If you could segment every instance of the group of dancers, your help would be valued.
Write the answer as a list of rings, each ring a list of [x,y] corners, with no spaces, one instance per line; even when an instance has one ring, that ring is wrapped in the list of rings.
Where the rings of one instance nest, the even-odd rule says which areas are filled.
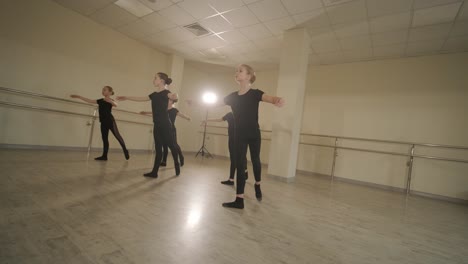
[[[203,122],[228,122],[229,149],[231,162],[229,179],[220,183],[228,185],[234,185],[234,175],[237,174],[236,185],[236,199],[232,202],[223,203],[223,207],[244,209],[244,195],[245,183],[248,176],[247,171],[247,148],[250,149],[251,160],[255,179],[255,195],[258,201],[262,201],[261,180],[261,164],[260,159],[261,137],[258,121],[258,110],[260,102],[267,102],[279,107],[283,106],[284,100],[279,97],[266,95],[263,91],[251,87],[257,78],[251,65],[241,64],[236,68],[235,79],[239,86],[239,90],[228,95],[224,99],[218,106],[229,105],[233,111],[218,119],[208,119]],[[178,100],[177,94],[171,92],[168,88],[172,81],[166,73],[158,72],[155,76],[153,81],[156,91],[146,97],[122,96],[117,96],[117,101],[128,101],[144,102],[151,101],[152,112],[141,112],[141,114],[152,115],[154,126],[153,132],[155,144],[156,155],[152,171],[144,174],[145,177],[158,178],[159,166],[166,166],[168,149],[170,149],[174,162],[176,176],[180,176],[180,167],[184,165],[184,158],[180,147],[177,143],[176,129],[174,125],[176,116],[189,120],[189,117],[181,113],[173,106]],[[72,98],[77,98],[89,103],[99,105],[99,115],[103,144],[103,155],[95,159],[106,161],[109,147],[108,136],[110,130],[119,142],[123,150],[126,160],[130,158],[129,153],[121,136],[111,112],[112,108],[117,106],[116,102],[110,97],[114,94],[112,87],[106,85],[102,90],[103,99],[95,100],[90,99],[77,95],[71,95]],[[192,101],[188,99],[187,104],[192,105]]]

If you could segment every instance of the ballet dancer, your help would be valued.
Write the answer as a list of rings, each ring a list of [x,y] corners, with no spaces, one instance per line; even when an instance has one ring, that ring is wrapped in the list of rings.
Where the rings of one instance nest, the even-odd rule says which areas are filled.
[[[228,180],[222,181],[221,180],[221,184],[230,185],[234,185],[234,176],[236,171],[235,138],[235,122],[233,113],[231,112],[225,114],[222,118],[216,119],[208,119],[202,122],[202,125],[205,125],[206,122],[222,122],[226,121],[228,124],[228,145],[231,165],[230,163],[230,174]],[[245,158],[244,163],[246,164],[245,171],[245,178],[247,181],[248,177],[247,164],[247,160],[246,156],[243,157]]]
[[[180,167],[184,166],[184,157],[181,149],[178,143],[177,142],[177,134],[175,124],[176,117],[179,116],[182,118],[188,120],[186,121],[191,121],[190,117],[182,113],[176,108],[175,109],[174,104],[178,102],[178,100],[174,101],[170,100],[169,103],[168,113],[170,121],[171,121],[173,131],[173,135],[175,146],[178,152],[178,156],[180,160]],[[161,163],[160,166],[165,167],[167,164],[168,148],[167,144],[163,144],[163,158]],[[152,112],[145,111],[141,111],[140,114],[147,115],[152,115]]]
[[[235,76],[235,80],[239,85],[239,90],[230,94],[224,98],[224,103],[231,107],[235,121],[235,136],[237,176],[236,183],[236,197],[235,201],[221,204],[225,207],[243,209],[244,207],[245,170],[245,159],[247,152],[247,147],[250,149],[251,159],[253,166],[255,181],[255,192],[257,200],[262,201],[262,194],[260,185],[261,181],[261,165],[260,158],[261,136],[258,121],[258,110],[260,101],[270,103],[281,108],[284,104],[284,100],[279,97],[266,95],[263,91],[251,87],[256,79],[255,73],[252,67],[242,63],[237,69]]]
[[[152,105],[152,112],[154,127],[153,132],[155,144],[156,155],[152,171],[143,175],[147,177],[157,178],[159,169],[162,159],[162,153],[163,145],[167,144],[171,151],[174,160],[176,175],[180,176],[180,165],[178,159],[178,152],[176,149],[173,136],[172,125],[167,112],[170,100],[174,101],[178,99],[176,94],[170,92],[167,88],[172,83],[172,79],[165,73],[159,72],[154,76],[153,84],[157,90],[146,97],[118,96],[116,100],[124,101],[126,100],[140,102],[144,102],[151,101]]]
[[[95,160],[103,161],[107,161],[108,157],[107,158],[109,147],[109,139],[108,141],[109,130],[111,131],[120,144],[123,150],[126,159],[127,161],[130,157],[124,141],[118,130],[117,125],[111,111],[112,111],[112,107],[117,107],[116,103],[111,97],[114,93],[113,88],[109,86],[104,86],[102,90],[102,95],[105,97],[97,100],[90,99],[77,95],[72,95],[69,97],[78,99],[91,104],[97,104],[99,111],[99,118],[101,125],[101,131],[103,143],[103,152],[102,156],[95,158]]]

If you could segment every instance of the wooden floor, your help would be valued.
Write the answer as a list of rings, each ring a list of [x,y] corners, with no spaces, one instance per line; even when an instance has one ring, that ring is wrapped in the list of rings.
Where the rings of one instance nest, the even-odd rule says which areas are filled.
[[[267,179],[263,183],[264,200],[260,203],[256,201],[251,178],[246,186],[246,206],[244,210],[226,209],[221,207],[222,202],[233,200],[235,192],[233,187],[224,186],[218,183],[227,177],[229,162],[223,159],[203,160],[187,157],[187,163],[179,177],[174,177],[172,165],[161,174],[159,179],[148,179],[141,176],[152,166],[152,156],[143,154],[133,155],[128,163],[120,153],[112,153],[108,162],[87,161],[86,154],[81,152],[0,150],[0,263],[238,263],[421,263],[468,263],[468,207],[419,197],[406,198],[402,194],[337,182],[332,184],[326,177],[298,176],[295,183],[289,184]]]

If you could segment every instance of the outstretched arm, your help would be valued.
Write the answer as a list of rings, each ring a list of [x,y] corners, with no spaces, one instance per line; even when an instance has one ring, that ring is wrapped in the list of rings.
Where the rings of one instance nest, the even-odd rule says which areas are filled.
[[[117,100],[122,101],[128,100],[130,101],[143,102],[150,101],[150,98],[148,97],[139,97],[123,96],[117,96]]]
[[[191,118],[188,116],[180,112],[179,113],[178,111],[177,116],[179,116],[189,121],[191,121]]]
[[[211,118],[213,119],[209,119],[202,121],[201,125],[204,126],[206,123],[211,122],[221,122],[225,121],[221,118]]]
[[[262,96],[262,101],[270,103],[278,107],[282,107],[285,103],[283,98],[274,96],[271,96],[264,94]]]
[[[150,111],[142,111],[139,113],[143,115],[147,115],[151,116],[152,114],[152,112]]]
[[[97,104],[97,101],[77,95],[70,95],[71,98],[74,98],[79,99],[85,102],[92,104]]]

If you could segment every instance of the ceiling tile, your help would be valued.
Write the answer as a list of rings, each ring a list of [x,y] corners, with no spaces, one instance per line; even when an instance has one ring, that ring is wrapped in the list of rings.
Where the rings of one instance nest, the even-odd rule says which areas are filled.
[[[185,53],[191,53],[195,52],[195,51],[192,46],[190,42],[184,42],[182,43],[171,45],[171,48],[180,52]]]
[[[137,20],[138,18],[128,12],[117,6],[112,4],[96,12],[90,16],[93,20],[113,28],[121,26]]]
[[[255,16],[246,6],[240,8],[223,14],[223,16],[227,18],[230,23],[236,27],[242,27],[251,25],[259,23],[258,19]]]
[[[163,30],[175,27],[177,25],[168,20],[167,19],[156,12],[155,12],[151,14],[142,18],[145,21],[153,26],[158,28],[161,30]]]
[[[83,0],[79,1],[73,0],[56,0],[54,1],[68,8],[70,8],[80,13],[85,15],[89,15],[100,9],[101,9],[114,2],[116,1],[114,0]]]
[[[269,38],[257,39],[253,41],[255,45],[259,48],[263,50],[272,49],[281,49],[281,41],[277,39],[279,38],[273,37],[267,37]]]
[[[338,40],[329,40],[327,41],[323,41],[315,42],[311,43],[311,48],[317,53],[321,53],[336,52],[340,50],[341,48],[340,44],[339,44]]]
[[[374,47],[377,46],[384,46],[398,44],[406,43],[408,38],[408,33],[407,29],[402,31],[393,31],[374,34],[371,36]]]
[[[232,25],[220,15],[217,15],[200,21],[200,24],[206,28],[216,33],[218,33],[233,30],[234,26]]]
[[[327,6],[339,5],[347,2],[353,1],[355,0],[322,0],[322,1],[326,7]]]
[[[180,27],[176,27],[178,28],[169,29],[158,33],[154,35],[149,37],[148,40],[152,43],[156,43],[164,45],[172,45],[172,44],[184,42],[195,39],[195,37],[192,33],[185,29]]]
[[[410,43],[407,44],[406,50],[405,54],[408,56],[413,56],[418,55],[435,53],[441,49],[445,41],[445,39],[437,39],[433,40],[427,41],[422,41]]]
[[[412,22],[413,27],[420,26],[437,24],[441,23],[452,22],[455,18],[460,8],[461,3],[456,3],[452,4],[440,6],[437,6],[429,8],[417,10],[414,13],[413,20],[413,24]]]
[[[222,38],[228,42],[232,44],[248,41],[248,39],[242,34],[237,30],[233,30],[231,31],[225,32],[219,35]]]
[[[309,35],[311,39],[311,42],[331,40],[336,40],[336,36],[334,30],[333,32],[332,28],[326,27],[322,28],[310,28],[308,29]]]
[[[332,24],[336,24],[353,22],[367,20],[367,11],[366,6],[364,0],[354,0],[356,1],[347,2],[343,4],[331,6],[326,8],[329,17]]]
[[[252,4],[248,5],[248,7],[257,17],[260,21],[267,21],[283,17],[288,15],[287,11],[286,10],[280,0],[261,0],[263,1],[256,2]]]
[[[240,0],[209,0],[212,6],[219,12],[223,12],[234,9],[242,7],[245,4]]]
[[[465,1],[463,5],[462,9],[459,14],[457,18],[457,20],[468,20],[468,1]]]
[[[201,50],[205,50],[211,48],[215,48],[223,46],[227,44],[226,42],[215,35],[209,35],[211,36],[207,36],[193,40],[192,42],[192,46],[194,49]]]
[[[460,37],[450,38],[446,41],[442,49],[444,51],[460,51],[458,52],[464,51],[468,51],[468,36],[463,36],[465,37]]]
[[[457,37],[461,36],[468,35],[468,21],[459,21],[454,24],[450,33],[450,37]]]
[[[421,9],[435,6],[453,3],[460,2],[463,0],[414,0],[414,9]]]
[[[352,37],[340,39],[341,48],[343,51],[348,50],[353,50],[357,49],[362,48],[370,49],[372,47],[372,43],[371,39],[369,35],[364,35],[362,36]]]
[[[242,1],[246,4],[250,4],[255,2],[262,1],[260,0],[244,0]]]
[[[197,20],[194,20],[196,19],[183,9],[177,5],[173,5],[169,7],[158,11],[159,14],[165,17],[165,18],[178,25],[183,26],[193,23]]]
[[[313,10],[318,9],[323,7],[321,0],[283,0],[282,2],[290,14],[298,14]]]
[[[409,28],[411,21],[411,12],[403,12],[405,13],[400,13],[372,18],[370,21],[370,29],[372,33],[376,33],[380,32],[391,31]]]
[[[386,0],[367,0],[367,4],[368,12],[369,17],[375,17],[387,15],[397,13],[406,12],[410,11],[412,6],[413,2],[412,0],[390,0],[392,1]]]
[[[302,25],[308,28],[322,27],[326,27],[330,26],[330,22],[328,18],[328,16],[325,10],[326,9],[319,9],[315,10],[299,14],[293,16],[293,18],[297,25]]]
[[[269,21],[264,23],[264,24],[273,34],[278,35],[283,33],[283,31],[293,28],[296,25],[292,18],[289,16],[283,18]]]
[[[258,24],[256,25],[250,26],[239,29],[241,33],[249,39],[251,40],[256,39],[265,38],[273,35],[272,34],[263,24]]]
[[[194,17],[198,19],[201,19],[217,14],[217,13],[214,9],[210,7],[209,2],[208,0],[186,0],[182,2],[177,5],[181,7]]]
[[[323,53],[317,54],[317,56],[319,59],[321,64],[326,64],[324,65],[341,63],[345,60],[344,59],[343,54],[340,52],[330,52],[328,53]]]
[[[453,24],[442,24],[438,25],[428,26],[423,27],[419,27],[410,29],[410,32],[408,41],[411,42],[422,41],[434,39],[447,38],[449,35],[452,25]]]
[[[236,44],[232,44],[231,47],[231,48],[239,53],[247,53],[258,50],[258,49],[253,43],[249,41],[250,42],[245,42]]]
[[[142,3],[148,7],[155,11],[159,11],[160,10],[168,7],[174,4],[175,3],[169,0],[159,0],[155,1],[143,0],[138,0]]]
[[[406,48],[406,44],[395,44],[397,45],[393,45],[383,46],[373,47],[373,56],[377,58],[399,57],[403,56]]]
[[[369,29],[369,25],[367,21],[361,21],[363,22],[347,23],[341,24],[337,24],[333,26],[335,33],[337,37],[342,38],[353,36],[356,36],[365,34],[369,34],[370,30]]]
[[[354,61],[369,60],[372,56],[373,53],[371,48],[358,48],[360,49],[348,50],[342,52],[344,59],[344,61]]]
[[[143,17],[155,11],[153,10],[140,2],[141,1],[135,0],[117,0],[114,4],[124,9],[134,15],[138,17]]]

